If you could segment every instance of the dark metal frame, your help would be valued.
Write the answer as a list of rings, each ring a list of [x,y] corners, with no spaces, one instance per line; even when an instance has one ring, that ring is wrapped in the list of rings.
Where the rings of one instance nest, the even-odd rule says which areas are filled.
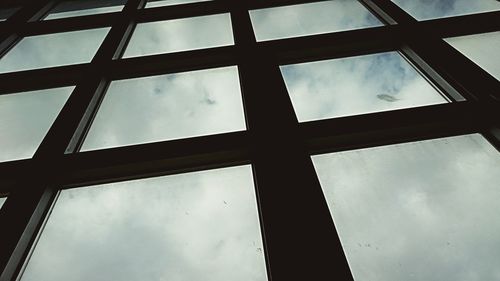
[[[441,38],[500,30],[500,11],[418,22],[389,0],[359,0],[387,26],[256,43],[248,13],[249,9],[313,2],[309,0],[286,0],[248,1],[220,0],[182,5],[143,9],[146,0],[129,0],[122,12],[46,21],[39,21],[58,2],[54,0],[34,1],[5,0],[0,7],[24,6],[5,22],[0,22],[0,57],[24,36],[110,26],[110,31],[91,63],[0,74],[0,94],[71,85],[76,87],[32,159],[0,163],[0,194],[7,192],[9,196],[0,212],[0,281],[15,280],[60,187],[64,188],[249,163],[253,166],[268,270],[269,280],[353,280],[310,158],[310,154],[343,150],[477,132],[482,133],[496,148],[500,149],[500,82],[444,42]],[[77,153],[110,80],[223,66],[238,65],[248,130],[246,131]],[[444,104],[303,123],[298,124],[278,65],[380,52],[398,49],[429,79],[455,102]],[[233,46],[124,59],[118,59],[124,49],[136,23],[211,14],[230,12],[235,42]]]

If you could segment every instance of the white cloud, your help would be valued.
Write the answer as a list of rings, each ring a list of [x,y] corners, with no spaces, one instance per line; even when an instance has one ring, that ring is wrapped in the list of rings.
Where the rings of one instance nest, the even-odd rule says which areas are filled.
[[[391,0],[397,4],[414,17],[419,20],[423,20],[437,18],[477,13],[500,10],[500,3],[496,0],[419,0]]]

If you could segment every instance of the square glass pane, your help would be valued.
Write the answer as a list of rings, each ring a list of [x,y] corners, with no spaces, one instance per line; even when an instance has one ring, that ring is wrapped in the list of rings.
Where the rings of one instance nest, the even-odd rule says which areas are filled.
[[[168,6],[184,4],[199,2],[210,1],[212,0],[149,0],[146,4],[145,8],[160,7],[164,6]]]
[[[101,28],[97,29],[85,30],[25,37],[10,50],[5,56],[0,59],[0,73],[42,68],[90,62],[94,56],[110,28]]]
[[[500,31],[480,34],[448,38],[443,39],[448,43],[471,60],[481,67],[491,75],[500,81],[500,56],[499,52],[500,42]]]
[[[416,281],[499,280],[500,246],[500,221],[498,217],[500,210],[500,153],[479,134],[431,140],[313,156],[313,162],[355,281],[383,280],[388,281]]]
[[[82,151],[150,142],[176,139],[237,131],[246,129],[237,67],[220,68],[164,75],[116,81],[112,82],[98,112],[82,147]]]
[[[76,1],[65,1],[58,4],[50,13],[45,19],[46,20],[81,16],[116,12],[122,11],[126,1],[122,0],[118,1],[95,1],[97,0],[85,1],[78,0]],[[119,3],[121,5],[116,5]]]
[[[227,168],[115,183],[61,191],[56,203],[30,259],[21,280],[52,281],[92,281],[180,280],[203,281],[238,280],[267,281],[263,249],[251,166]]]
[[[5,161],[14,160],[32,157],[41,142],[62,108],[66,102],[74,87],[59,88],[0,95],[0,161]]]
[[[255,34],[257,41],[265,41],[269,40],[303,36],[342,31],[357,29],[383,25],[372,14],[357,1],[349,0],[333,0],[297,5],[285,6],[255,10],[250,10],[250,15]]]
[[[7,19],[20,9],[20,8],[17,7],[15,8],[0,9],[0,22],[3,21],[7,20]]]
[[[296,114],[300,122],[362,114],[429,105],[448,102],[445,98],[430,84],[401,56],[396,52],[383,53],[289,65],[280,67]]]
[[[500,2],[496,0],[422,0],[391,0],[412,16],[418,20],[424,20],[469,14],[486,12],[500,10]]]
[[[155,22],[141,23],[137,25],[123,56],[123,58],[183,51],[231,45],[234,45],[231,22],[229,14],[212,15]]]

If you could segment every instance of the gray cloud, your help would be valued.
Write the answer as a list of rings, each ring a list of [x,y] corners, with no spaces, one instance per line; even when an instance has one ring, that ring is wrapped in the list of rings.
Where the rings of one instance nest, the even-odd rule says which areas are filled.
[[[496,0],[473,0],[475,1],[467,0],[391,0],[401,7],[407,12],[417,19],[422,20],[445,17],[462,15],[467,14],[491,11],[500,10],[500,3]]]
[[[376,18],[357,1],[347,0],[333,0],[307,4],[287,6],[250,11],[251,20],[256,35],[257,41],[262,41],[285,38],[333,32],[382,25]]]
[[[62,280],[121,280],[125,281],[140,280],[207,280],[245,280],[260,281],[267,280],[262,248],[251,166],[241,166],[222,169],[124,182],[62,191],[21,280],[53,281]]]
[[[199,49],[230,45],[234,44],[231,22],[229,14],[212,15],[163,21],[144,23],[139,23],[136,28],[124,53],[124,58],[139,56],[166,53]]]
[[[90,150],[100,148],[174,139],[242,130],[246,129],[243,111],[237,67],[220,68],[118,81],[114,81],[111,85],[102,104],[81,150]]]
[[[307,121],[344,116],[383,111],[434,104],[447,102],[408,62],[395,52],[368,55],[284,66],[280,67],[296,113],[300,121]]]
[[[0,95],[0,161],[14,160],[32,157],[38,146],[60,111],[68,98],[74,87],[60,88],[27,92],[12,94]]]
[[[498,152],[479,134],[388,146],[314,156],[313,161],[326,197],[355,280],[387,281],[406,280],[452,281],[500,280],[500,256],[498,252],[500,225],[498,218],[500,194],[500,158]]]
[[[497,48],[500,46],[500,32],[491,32],[489,33],[477,34],[450,38],[446,38],[445,41],[469,58],[497,79],[500,80],[500,56]]]
[[[97,29],[85,30],[25,37],[11,50],[6,55],[0,59],[0,73],[65,65],[90,62],[101,44],[110,28],[101,28]]]

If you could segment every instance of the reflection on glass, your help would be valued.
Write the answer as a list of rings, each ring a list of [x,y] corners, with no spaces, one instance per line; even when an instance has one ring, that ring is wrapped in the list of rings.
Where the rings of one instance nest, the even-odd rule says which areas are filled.
[[[219,14],[217,15],[203,16],[197,17],[145,23],[139,23],[134,32],[126,49],[123,58],[131,57],[191,50],[230,45],[234,44],[232,33],[231,21],[228,14]]]
[[[294,37],[357,29],[382,25],[374,16],[357,1],[349,0],[333,0],[321,2],[271,8],[250,11],[250,15],[257,41],[263,41]]]
[[[90,62],[97,51],[104,38],[109,30],[109,28],[98,28],[100,29],[85,30],[25,37],[11,50],[6,55],[0,59],[0,73],[57,66]]]
[[[74,87],[58,88],[11,94],[0,95],[0,161],[4,161],[15,160],[32,157],[41,142],[71,93]]]
[[[233,67],[221,68],[165,75],[116,81],[112,82],[83,145],[82,151],[149,142],[168,140],[242,130],[246,129],[237,68]]]
[[[20,9],[17,6],[16,8],[0,9],[0,22],[6,20],[16,12]]]
[[[267,280],[251,166],[241,166],[221,169],[145,179],[61,191],[56,203],[21,280],[56,281],[119,280],[123,281],[148,280],[188,280],[197,281],[248,280],[263,281]]]
[[[416,281],[442,281],[499,280],[500,242],[500,223],[498,219],[500,194],[500,154],[480,134],[469,135],[314,156],[313,161],[334,222],[355,280]]]
[[[145,8],[160,7],[165,6],[169,6],[183,4],[193,3],[197,2],[212,1],[210,0],[155,0],[149,0],[146,4]]]
[[[46,20],[72,17],[90,15],[106,13],[114,12],[118,12],[122,10],[126,1],[113,1],[114,3],[119,2],[123,5],[119,5],[109,6],[103,5],[102,1],[84,1],[78,0],[76,1],[66,1],[62,2],[55,7],[45,19]]]
[[[290,65],[280,66],[294,109],[300,122],[339,117],[421,106],[447,102],[409,63],[396,52],[384,53]]]
[[[500,3],[496,0],[419,0],[391,0],[411,15],[418,20],[423,20],[462,15],[500,10]]]
[[[477,64],[490,74],[499,80],[500,80],[500,57],[499,53],[500,39],[500,31],[495,32],[463,36],[450,38],[446,38],[445,41]]]

